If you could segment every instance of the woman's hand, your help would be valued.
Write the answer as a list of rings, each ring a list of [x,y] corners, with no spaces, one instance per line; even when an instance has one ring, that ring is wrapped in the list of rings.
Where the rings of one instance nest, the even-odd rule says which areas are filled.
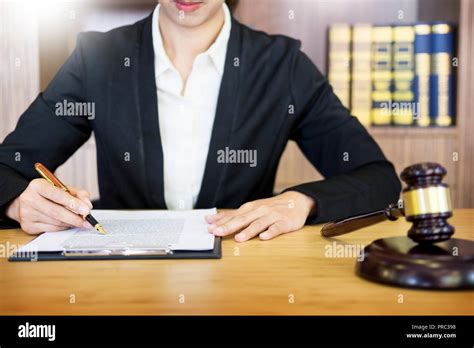
[[[58,231],[73,227],[89,227],[91,226],[78,215],[87,215],[93,207],[89,198],[89,193],[85,190],[69,187],[70,193],[68,193],[59,188],[53,186],[43,179],[34,179],[29,184],[25,191],[18,197],[11,202],[7,208],[6,216],[20,223],[22,230],[29,234],[37,234],[47,231]]]
[[[226,236],[236,233],[235,240],[239,242],[244,242],[258,235],[261,240],[269,240],[279,235],[297,230],[303,227],[307,218],[310,214],[314,214],[316,207],[315,201],[310,197],[298,192],[292,191],[288,191],[272,198],[258,200],[246,203],[236,210],[230,211],[224,211],[214,215],[210,215],[206,217],[207,222],[210,223],[209,232],[217,236]]]

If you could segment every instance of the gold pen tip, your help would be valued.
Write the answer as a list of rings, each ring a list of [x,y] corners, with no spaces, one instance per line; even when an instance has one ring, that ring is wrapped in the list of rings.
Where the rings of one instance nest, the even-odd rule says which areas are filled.
[[[99,231],[99,232],[103,234],[107,234],[107,233],[103,227],[99,224],[97,224],[96,226],[95,224],[95,229]]]

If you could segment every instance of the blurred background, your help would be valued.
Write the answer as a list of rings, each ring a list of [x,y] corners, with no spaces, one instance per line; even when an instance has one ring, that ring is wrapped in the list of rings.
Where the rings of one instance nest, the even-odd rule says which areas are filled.
[[[291,36],[302,41],[302,49],[325,75],[330,69],[331,45],[335,46],[329,32],[337,23],[350,28],[356,24],[401,26],[438,21],[449,22],[454,34],[454,48],[451,54],[457,63],[452,68],[454,83],[452,122],[446,126],[412,126],[374,125],[367,123],[367,129],[376,139],[389,159],[394,163],[398,172],[408,165],[418,162],[437,161],[448,169],[446,181],[451,187],[454,207],[474,207],[474,119],[471,113],[474,108],[474,70],[472,66],[472,57],[474,53],[474,1],[470,0],[233,0],[235,18],[255,29]],[[13,130],[19,117],[41,90],[45,88],[58,69],[73,50],[78,32],[90,30],[105,31],[118,26],[132,23],[147,16],[156,5],[156,0],[32,1],[0,1],[0,141]],[[58,174],[65,183],[89,189],[94,198],[98,197],[95,145],[93,136],[74,156],[58,169]],[[308,163],[295,144],[290,142],[280,163],[275,192],[298,183],[321,179],[319,173]]]

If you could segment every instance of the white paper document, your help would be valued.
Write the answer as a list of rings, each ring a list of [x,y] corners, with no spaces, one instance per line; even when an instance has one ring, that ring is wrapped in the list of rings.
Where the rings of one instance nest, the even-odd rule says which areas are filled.
[[[46,232],[41,235],[23,247],[26,250],[35,250],[39,252],[54,252],[72,249],[139,249],[162,248],[172,250],[212,250],[214,246],[214,236],[208,232],[205,216],[216,213],[216,209],[183,211],[146,210],[134,211],[102,210],[92,210],[92,214],[108,233],[104,235],[93,229],[84,229],[76,228],[58,232]]]

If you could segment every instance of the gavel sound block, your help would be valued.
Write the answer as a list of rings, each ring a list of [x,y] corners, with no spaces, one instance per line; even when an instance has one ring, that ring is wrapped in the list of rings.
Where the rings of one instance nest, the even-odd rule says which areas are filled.
[[[403,209],[393,204],[383,210],[345,219],[337,222],[325,224],[321,232],[324,237],[331,237],[347,233],[386,220],[394,220],[403,215],[412,224],[407,237],[395,237],[379,239],[373,242],[364,249],[363,261],[356,263],[356,271],[359,276],[372,281],[403,287],[430,289],[474,289],[474,242],[466,240],[451,238],[455,230],[446,220],[452,216],[452,208],[448,185],[442,183],[442,179],[446,174],[446,170],[441,165],[434,163],[421,163],[406,168],[401,174],[401,178],[408,186],[402,191]]]

